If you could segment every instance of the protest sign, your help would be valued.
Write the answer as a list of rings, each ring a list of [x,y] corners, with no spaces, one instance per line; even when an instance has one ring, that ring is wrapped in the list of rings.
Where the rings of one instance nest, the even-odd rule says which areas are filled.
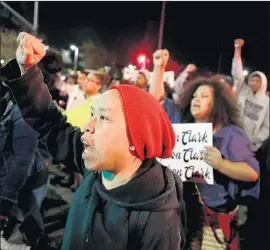
[[[213,146],[213,138],[212,123],[195,123],[193,124],[173,124],[174,131],[176,136],[176,143],[171,158],[165,159],[156,159],[162,164],[170,168],[181,177],[182,181],[192,181],[200,183],[214,184],[213,169],[212,167],[203,161],[200,151],[204,149],[205,146]]]

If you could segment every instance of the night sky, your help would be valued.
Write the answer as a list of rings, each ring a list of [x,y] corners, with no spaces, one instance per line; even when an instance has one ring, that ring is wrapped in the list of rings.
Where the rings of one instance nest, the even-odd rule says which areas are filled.
[[[270,6],[270,2],[167,2],[166,9],[166,15],[164,35],[164,47],[170,48],[172,53],[182,63],[186,64],[192,62],[202,67],[208,67],[211,71],[216,71],[220,54],[222,51],[222,73],[229,73],[233,54],[233,39],[241,37],[246,41],[243,52],[243,56],[246,68],[252,70],[260,70],[264,72],[269,76],[269,65],[270,45],[269,36],[270,26],[269,28],[270,19],[269,14]],[[136,30],[145,30],[147,21],[151,21],[159,23],[162,2],[77,2],[40,2],[40,8],[39,23],[40,31],[46,33],[49,43],[58,47],[63,46],[67,47],[73,41],[72,32],[72,28],[92,27],[97,31],[104,43],[108,45],[114,41],[118,35],[132,33]],[[24,13],[31,18],[33,7],[33,2],[24,2],[23,7],[21,3],[7,2],[19,12],[22,12],[25,7]]]

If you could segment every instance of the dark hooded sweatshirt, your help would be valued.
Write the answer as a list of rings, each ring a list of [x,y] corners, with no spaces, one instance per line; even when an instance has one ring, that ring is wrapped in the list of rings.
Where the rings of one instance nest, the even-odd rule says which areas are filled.
[[[149,159],[144,161],[133,179],[126,184],[111,190],[106,190],[102,184],[100,173],[92,172],[85,169],[82,159],[83,146],[80,140],[81,131],[66,122],[66,118],[57,110],[52,101],[47,87],[43,82],[42,74],[38,68],[34,67],[22,76],[7,82],[12,91],[25,119],[33,128],[39,132],[41,138],[46,138],[49,151],[55,159],[74,170],[84,174],[84,180],[75,195],[70,209],[65,231],[62,248],[64,250],[70,249],[110,250],[140,249],[145,250],[179,250],[181,238],[180,208],[182,204],[182,183],[179,177],[167,168],[162,166],[154,159]],[[4,75],[9,75],[7,71]],[[12,68],[10,63],[9,68]]]

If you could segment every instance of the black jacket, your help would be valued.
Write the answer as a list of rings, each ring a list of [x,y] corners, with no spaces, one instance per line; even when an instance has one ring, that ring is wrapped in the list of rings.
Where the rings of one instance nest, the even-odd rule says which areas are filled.
[[[9,85],[26,121],[39,133],[41,138],[46,138],[49,151],[56,160],[78,172],[84,174],[84,179],[74,197],[67,222],[62,248],[64,250],[72,249],[119,250],[131,249],[152,250],[180,250],[181,230],[180,210],[182,202],[182,183],[179,177],[167,168],[162,166],[154,159],[145,160],[135,176],[131,181],[124,185],[108,191],[104,190],[99,173],[91,172],[85,169],[82,157],[83,147],[80,139],[82,131],[66,122],[66,118],[59,112],[53,103],[47,87],[43,82],[42,74],[38,68],[33,67],[24,76],[9,81]],[[141,220],[142,216],[144,221],[142,226]],[[138,221],[136,226],[136,217]]]

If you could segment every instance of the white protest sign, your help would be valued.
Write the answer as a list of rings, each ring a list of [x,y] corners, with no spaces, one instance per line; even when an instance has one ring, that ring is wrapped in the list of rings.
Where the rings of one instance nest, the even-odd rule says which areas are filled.
[[[168,167],[176,173],[181,177],[182,181],[186,181],[190,180],[201,183],[214,184],[213,169],[212,167],[203,161],[200,151],[204,149],[204,146],[213,146],[213,138],[212,123],[194,123],[192,124],[173,124],[174,129],[176,137],[176,143],[171,158],[165,159],[156,159],[162,164]]]

